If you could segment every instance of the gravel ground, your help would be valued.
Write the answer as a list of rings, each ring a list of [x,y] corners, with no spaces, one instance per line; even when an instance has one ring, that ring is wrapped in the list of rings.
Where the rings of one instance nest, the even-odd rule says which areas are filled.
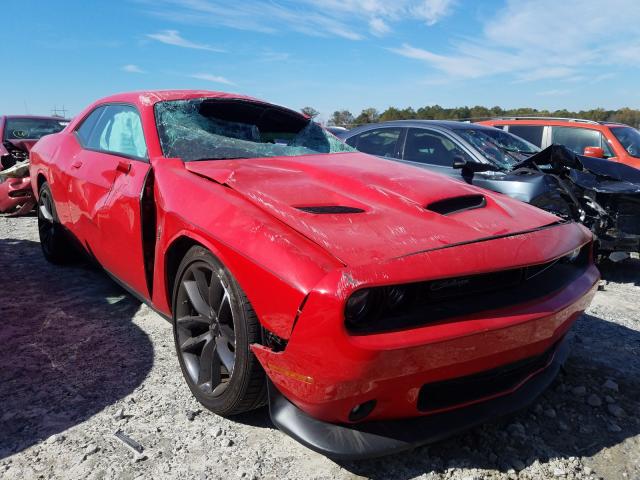
[[[441,443],[383,459],[352,463],[335,463],[303,447],[273,428],[265,409],[229,421],[201,409],[182,380],[174,350],[169,323],[125,293],[98,270],[81,266],[62,268],[45,263],[37,241],[36,218],[0,218],[0,479],[62,478],[67,479],[207,478],[422,479],[573,478],[640,479],[640,259],[631,259],[616,265],[607,265],[603,273],[609,282],[576,327],[572,353],[562,374],[536,404],[516,416],[479,427],[463,435]],[[134,452],[113,435],[118,430],[142,445],[142,453]]]

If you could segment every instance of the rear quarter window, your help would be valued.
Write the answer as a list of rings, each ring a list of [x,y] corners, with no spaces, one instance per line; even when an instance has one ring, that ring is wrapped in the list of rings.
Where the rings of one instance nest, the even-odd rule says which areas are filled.
[[[544,126],[524,125],[510,125],[508,131],[512,134],[522,138],[535,145],[541,148],[542,144]]]
[[[401,133],[401,128],[381,128],[367,131],[350,138],[345,143],[356,148],[360,151],[373,155],[388,157],[395,157],[397,143]]]

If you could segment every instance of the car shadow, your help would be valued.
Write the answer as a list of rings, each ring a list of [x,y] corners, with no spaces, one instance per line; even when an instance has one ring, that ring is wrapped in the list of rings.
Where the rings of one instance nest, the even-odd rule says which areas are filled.
[[[638,412],[640,402],[640,332],[622,326],[591,315],[584,315],[576,324],[571,354],[559,376],[551,387],[529,408],[513,416],[488,423],[446,441],[399,454],[372,460],[353,462],[338,462],[342,467],[355,474],[374,479],[407,479],[431,472],[444,473],[451,468],[472,468],[496,470],[506,473],[511,469],[518,470],[537,462],[544,462],[557,457],[591,456],[640,433],[640,423],[631,412]],[[608,411],[606,395],[625,411],[619,419]],[[603,405],[592,407],[587,400],[592,393],[597,395]],[[617,383],[619,391],[610,390],[602,386],[609,378]],[[576,394],[573,389],[580,386],[586,386],[586,394]]]
[[[621,283],[631,283],[637,286],[640,286],[640,259],[629,258],[625,260],[617,263],[607,260],[601,263],[599,266],[603,280],[610,282]]]
[[[63,267],[48,264],[44,259],[38,242],[0,238],[0,257],[2,265],[0,273],[0,427],[0,459],[20,451],[82,422],[133,391],[145,378],[152,366],[154,356],[150,339],[132,320],[140,304],[98,270],[82,265]]]

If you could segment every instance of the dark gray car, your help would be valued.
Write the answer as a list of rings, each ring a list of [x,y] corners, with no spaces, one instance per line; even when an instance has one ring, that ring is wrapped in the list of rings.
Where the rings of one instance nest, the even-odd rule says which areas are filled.
[[[363,152],[415,165],[481,187],[501,193],[552,212],[564,218],[580,221],[590,228],[598,240],[601,251],[640,251],[640,175],[632,168],[620,170],[624,165],[611,166],[605,161],[576,155],[563,147],[554,145],[542,151],[536,146],[503,130],[476,124],[452,121],[404,120],[363,126],[338,135],[348,144]]]

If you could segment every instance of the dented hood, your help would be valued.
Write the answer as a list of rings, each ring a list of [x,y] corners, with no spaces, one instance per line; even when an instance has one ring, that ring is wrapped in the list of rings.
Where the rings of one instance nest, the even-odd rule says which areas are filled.
[[[492,192],[481,189],[417,168],[358,153],[232,160],[199,161],[185,163],[187,169],[193,173],[229,187],[247,200],[322,247],[346,265],[358,265],[383,261],[429,250],[535,230],[558,222],[558,218],[541,210]]]

